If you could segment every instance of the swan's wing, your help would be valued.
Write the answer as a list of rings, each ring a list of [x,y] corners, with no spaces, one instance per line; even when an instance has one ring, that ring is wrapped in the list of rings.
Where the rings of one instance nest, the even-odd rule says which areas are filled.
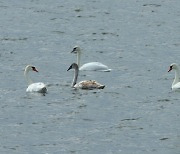
[[[83,65],[79,68],[79,70],[86,71],[108,71],[112,70],[108,68],[109,67],[99,62],[89,62],[91,63],[87,63]]]
[[[93,80],[85,80],[83,81],[82,81],[78,83],[74,86],[75,88],[88,89],[103,89],[105,86]]]
[[[175,91],[180,91],[180,82],[178,82],[178,83],[172,86],[172,90]]]
[[[30,84],[26,90],[26,92],[35,92],[46,93],[47,91],[46,85],[44,84],[45,83],[40,82],[36,83]]]

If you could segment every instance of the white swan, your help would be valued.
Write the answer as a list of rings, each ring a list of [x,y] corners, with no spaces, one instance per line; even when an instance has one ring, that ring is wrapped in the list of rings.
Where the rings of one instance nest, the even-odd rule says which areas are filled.
[[[90,62],[85,64],[80,67],[80,60],[81,54],[81,50],[79,46],[75,46],[72,51],[71,53],[76,53],[77,55],[77,63],[80,68],[79,69],[79,70],[86,71],[99,71],[108,72],[112,70],[108,68],[109,67],[99,62]]]
[[[33,71],[38,72],[38,71],[35,66],[29,65],[27,65],[24,72],[24,75],[26,79],[28,84],[28,89],[27,87],[26,92],[35,92],[46,93],[47,91],[46,85],[45,84],[41,82],[33,83],[31,79],[29,78],[28,73],[29,71]]]
[[[78,83],[76,83],[77,81],[79,69],[77,64],[75,63],[74,63],[68,68],[67,72],[68,71],[71,69],[75,69],[74,77],[73,79],[72,86],[73,88],[88,89],[102,89],[106,86],[105,85],[101,85],[101,84],[93,80],[87,80],[81,81]]]
[[[172,63],[169,68],[168,72],[169,72],[174,69],[175,71],[175,78],[172,84],[172,90],[175,91],[180,91],[180,78],[179,80],[180,76],[180,72],[178,64],[174,63]]]

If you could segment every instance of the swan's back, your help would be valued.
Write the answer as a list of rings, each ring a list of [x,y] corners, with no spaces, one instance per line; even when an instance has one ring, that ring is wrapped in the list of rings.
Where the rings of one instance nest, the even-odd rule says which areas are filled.
[[[174,85],[172,85],[172,90],[175,91],[180,91],[180,82],[179,82]]]
[[[34,83],[30,84],[26,90],[26,92],[33,92],[46,93],[47,91],[46,85],[44,83],[40,82],[36,83]]]
[[[112,70],[108,68],[109,67],[99,62],[89,62],[91,63],[87,63],[83,65],[79,68],[79,70],[86,71],[99,71],[108,72]]]
[[[105,85],[103,85],[93,80],[85,80],[83,81],[82,81],[74,85],[74,88],[87,89],[104,89]]]

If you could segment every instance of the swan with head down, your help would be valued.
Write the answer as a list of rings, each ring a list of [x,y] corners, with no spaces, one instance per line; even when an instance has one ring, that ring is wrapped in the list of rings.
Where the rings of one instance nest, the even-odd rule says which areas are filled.
[[[47,91],[46,85],[45,84],[41,82],[33,83],[29,76],[28,75],[29,71],[31,71],[38,72],[38,71],[35,66],[31,65],[27,65],[24,72],[25,80],[26,78],[28,85],[28,89],[27,87],[26,92],[33,92],[46,93]]]
[[[180,91],[180,70],[178,64],[174,63],[172,63],[169,68],[168,72],[170,72],[172,70],[176,71],[175,72],[175,78],[172,84],[172,90],[175,91]]]
[[[73,53],[77,54],[77,63],[80,68],[79,69],[79,70],[86,71],[99,71],[108,72],[112,70],[108,68],[109,67],[99,62],[90,62],[85,64],[80,67],[81,50],[79,46],[75,46],[72,51],[71,53]]]
[[[78,84],[77,81],[79,69],[77,64],[75,63],[73,63],[68,69],[67,71],[71,70],[69,69],[73,69],[75,70],[74,74],[73,83],[72,81],[72,86],[73,88],[86,89],[102,89],[106,86],[104,85],[103,85],[93,80],[88,80],[80,81]]]

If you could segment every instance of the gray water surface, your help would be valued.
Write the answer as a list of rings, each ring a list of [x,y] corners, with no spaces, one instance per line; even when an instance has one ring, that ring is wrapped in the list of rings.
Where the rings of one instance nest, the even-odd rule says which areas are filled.
[[[167,73],[169,65],[174,62],[180,63],[180,0],[152,0],[148,1],[140,0],[129,1],[125,0],[75,0],[52,0],[15,0],[0,1],[0,81],[0,154],[69,154],[73,153],[82,154],[142,154],[146,153],[165,154],[180,154],[180,93],[171,91],[171,86],[175,72]],[[80,72],[79,80],[88,79],[94,79],[107,86],[102,90],[73,90],[71,86],[73,71],[66,72],[71,63],[76,62],[76,56],[70,53],[74,45],[79,45],[83,50],[81,63],[96,61],[102,62],[111,68],[112,72]],[[46,95],[26,93],[27,84],[23,75],[24,68],[28,63],[36,66],[40,73],[30,73],[35,82],[41,81],[48,85],[48,91]]]

